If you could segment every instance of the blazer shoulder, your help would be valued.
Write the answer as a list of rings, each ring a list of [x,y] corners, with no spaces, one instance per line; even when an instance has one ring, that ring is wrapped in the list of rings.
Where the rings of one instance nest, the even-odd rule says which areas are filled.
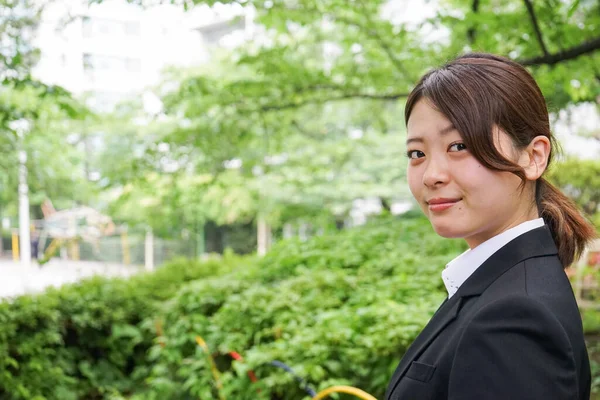
[[[564,291],[571,293],[572,289],[564,268],[557,256],[547,256],[543,257],[533,258],[523,261],[523,266],[525,274],[527,292],[533,295],[544,292],[551,292],[556,295]]]
[[[570,343],[568,335],[556,313],[539,300],[525,293],[513,293],[482,304],[471,313],[470,317],[464,324],[464,332],[469,332],[469,335],[487,332],[494,332],[503,334],[518,333],[548,338],[551,335],[557,343],[570,347]]]
[[[488,300],[481,303],[478,308],[473,314],[474,318],[479,315],[500,314],[509,316],[515,313],[521,314],[525,312],[531,312],[537,315],[542,315],[547,313],[551,315],[552,313],[542,301],[530,295],[525,291],[516,291],[514,292],[509,292],[502,296],[488,299]]]
[[[544,303],[550,297],[556,298],[566,296],[569,298],[573,297],[571,285],[559,259],[553,255],[548,256],[536,257],[524,260],[511,267],[495,280],[490,285],[483,293],[487,299],[493,300],[509,296],[528,296],[539,299]]]

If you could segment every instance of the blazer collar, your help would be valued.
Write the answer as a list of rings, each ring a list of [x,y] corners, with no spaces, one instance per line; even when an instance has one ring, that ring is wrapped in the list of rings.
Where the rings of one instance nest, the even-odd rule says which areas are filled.
[[[517,264],[529,258],[552,255],[556,255],[558,251],[548,226],[544,225],[523,234],[514,239],[501,248],[486,260],[460,287],[454,296],[466,297],[480,294],[492,283],[505,272]]]
[[[530,258],[557,254],[557,249],[548,226],[544,226],[525,233],[509,242],[484,262],[461,286],[454,296],[444,301],[438,310],[404,355],[393,376],[384,398],[389,399],[396,386],[411,364],[447,326],[457,318],[463,303],[463,298],[481,294],[485,289],[505,272],[523,260]]]

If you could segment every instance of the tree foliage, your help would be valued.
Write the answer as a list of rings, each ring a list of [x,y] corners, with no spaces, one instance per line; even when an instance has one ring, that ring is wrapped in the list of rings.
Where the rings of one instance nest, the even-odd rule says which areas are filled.
[[[569,197],[573,199],[584,212],[588,218],[591,218],[600,229],[600,162],[596,160],[581,160],[572,158],[563,161],[552,168],[549,172],[548,176],[550,180],[564,191]]]
[[[240,47],[213,62],[211,68],[169,74],[161,91],[166,114],[178,122],[176,127],[160,138],[169,148],[169,158],[183,161],[180,169],[190,174],[209,174],[218,176],[233,159],[240,165],[239,171],[253,197],[259,199],[259,210],[276,222],[294,210],[309,214],[317,208],[335,216],[347,214],[355,197],[379,197],[384,205],[405,198],[404,165],[400,158],[403,132],[402,100],[425,71],[465,51],[486,51],[506,55],[527,65],[540,84],[552,110],[584,101],[596,101],[600,94],[599,47],[600,4],[591,0],[533,2],[517,0],[488,2],[457,0],[440,1],[432,15],[420,21],[401,20],[402,2],[317,0],[263,2],[256,0],[242,3],[256,9],[260,33]],[[186,7],[216,2],[210,1],[186,2]],[[238,4],[232,0],[219,3]]]
[[[152,122],[144,128],[124,122],[122,130],[113,126],[112,144],[101,157],[105,187],[124,187],[123,194],[113,209],[131,223],[148,223],[160,231],[169,226],[197,228],[199,221],[246,222],[262,217],[275,226],[306,217],[321,221],[347,218],[355,198],[378,198],[384,208],[408,198],[402,152],[404,132],[403,100],[423,73],[465,51],[485,51],[505,55],[526,65],[539,82],[552,112],[583,101],[596,103],[600,94],[599,51],[600,4],[593,0],[496,1],[464,0],[444,0],[424,6],[431,11],[415,21],[404,17],[410,10],[403,1],[276,0],[265,2],[227,0],[219,3],[256,9],[255,35],[233,50],[220,50],[207,65],[187,70],[171,70],[156,91],[164,103],[163,123]],[[187,0],[185,8],[217,4],[211,0]]]
[[[47,197],[63,202],[84,201],[92,192],[92,188],[81,174],[76,172],[81,164],[82,154],[67,142],[68,129],[68,121],[85,115],[88,111],[66,91],[59,87],[45,84],[33,79],[31,73],[40,53],[33,45],[33,40],[43,7],[43,3],[26,0],[1,0],[0,5],[2,12],[0,19],[0,118],[0,146],[3,156],[0,160],[0,166],[2,170],[0,202],[12,214],[16,214],[18,151],[25,150],[28,155],[29,183],[32,203],[39,204]],[[18,126],[25,121],[26,130],[20,133]]]

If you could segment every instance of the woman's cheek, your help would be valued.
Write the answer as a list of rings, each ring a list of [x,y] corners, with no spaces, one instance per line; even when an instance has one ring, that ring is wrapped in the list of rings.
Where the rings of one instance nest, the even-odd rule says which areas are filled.
[[[409,166],[407,172],[407,177],[409,188],[412,194],[415,199],[420,200],[420,193],[422,190],[422,176],[419,175],[417,168]]]
[[[453,164],[453,177],[464,186],[469,187],[469,186],[478,187],[482,185],[486,185],[486,182],[490,183],[489,179],[493,178],[493,174],[479,163],[476,159],[470,157]]]

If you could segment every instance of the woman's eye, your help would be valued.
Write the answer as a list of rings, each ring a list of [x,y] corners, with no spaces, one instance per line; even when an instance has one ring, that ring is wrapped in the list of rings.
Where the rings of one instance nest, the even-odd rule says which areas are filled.
[[[417,159],[425,156],[425,155],[422,151],[416,150],[411,150],[407,152],[407,157],[410,159]]]
[[[450,144],[449,150],[452,151],[459,151],[466,150],[466,145],[463,143],[455,143],[451,145]]]

